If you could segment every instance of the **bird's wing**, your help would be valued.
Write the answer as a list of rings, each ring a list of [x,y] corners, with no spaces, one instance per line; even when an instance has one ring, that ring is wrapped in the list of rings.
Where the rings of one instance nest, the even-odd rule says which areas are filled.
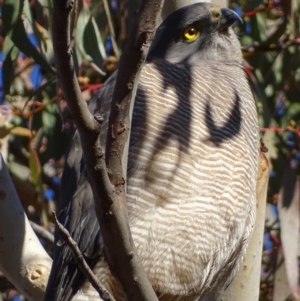
[[[90,267],[94,266],[102,255],[102,239],[97,219],[94,208],[94,203],[92,191],[86,177],[86,171],[80,139],[78,132],[76,132],[73,139],[67,158],[65,165],[61,183],[61,197],[58,206],[57,213],[59,222],[69,231],[73,239],[77,242],[78,246]],[[53,263],[45,296],[44,301],[69,301],[81,287],[86,278],[78,266],[70,249],[60,238],[56,232],[55,237],[55,247]],[[115,72],[106,82],[95,98],[89,103],[89,108],[92,113],[100,112],[104,120],[101,133],[101,143],[103,148],[105,145],[110,107],[116,76]]]

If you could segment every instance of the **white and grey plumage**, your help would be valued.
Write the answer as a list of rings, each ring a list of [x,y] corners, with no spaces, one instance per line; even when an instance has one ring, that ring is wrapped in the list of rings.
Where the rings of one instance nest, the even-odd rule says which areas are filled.
[[[256,179],[258,166],[259,138],[257,116],[254,101],[241,65],[241,54],[239,41],[230,27],[238,17],[234,12],[205,3],[197,3],[174,12],[158,28],[146,62],[141,73],[132,119],[128,166],[127,196],[130,225],[134,242],[147,274],[160,300],[169,301],[211,301],[211,295],[217,287],[227,287],[235,274],[251,233],[255,218]],[[79,137],[75,135],[74,141],[69,153],[62,183],[62,200],[60,204],[59,219],[69,230],[99,279],[110,289],[117,301],[125,300],[120,286],[109,270],[104,256],[101,236],[94,211],[92,193],[86,178]],[[95,301],[99,298],[76,265],[67,246],[58,241],[45,300],[58,301]],[[112,76],[100,92],[98,103],[91,103],[91,111],[102,113],[107,120],[114,80]],[[104,145],[107,128],[102,133]]]

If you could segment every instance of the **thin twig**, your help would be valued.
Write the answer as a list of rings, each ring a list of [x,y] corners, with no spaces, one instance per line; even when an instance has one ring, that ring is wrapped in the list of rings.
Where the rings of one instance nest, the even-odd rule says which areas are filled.
[[[86,262],[77,244],[73,239],[67,229],[59,222],[55,213],[56,212],[52,212],[56,225],[60,235],[67,244],[71,250],[78,265],[87,278],[98,293],[101,299],[105,301],[116,301],[113,297],[109,292],[98,280]]]
[[[115,31],[113,25],[112,19],[111,16],[110,11],[107,0],[103,0],[103,3],[106,14],[108,21],[109,28],[110,30],[110,34],[112,42],[112,45],[114,52],[115,55],[118,59],[120,55],[119,51],[118,46],[115,39]]]
[[[54,244],[54,235],[48,231],[48,230],[41,226],[37,224],[32,221],[29,221],[32,228],[36,234],[40,237],[44,239],[52,244]]]
[[[260,12],[262,12],[273,9],[273,8],[278,7],[282,5],[279,1],[279,3],[274,3],[273,1],[269,1],[269,2],[263,5],[260,5],[260,7],[244,13],[241,17],[243,18],[247,17],[251,17],[255,15]]]
[[[287,49],[288,47],[295,46],[299,46],[300,44],[300,38],[295,38],[297,39],[287,41],[282,43],[268,45],[260,44],[256,44],[248,46],[243,46],[242,49],[243,53],[253,54],[257,52],[262,52],[277,51],[281,51]]]
[[[35,64],[34,60],[31,59],[27,59],[23,66],[15,69],[14,76],[15,79],[17,77],[27,69],[31,67]]]

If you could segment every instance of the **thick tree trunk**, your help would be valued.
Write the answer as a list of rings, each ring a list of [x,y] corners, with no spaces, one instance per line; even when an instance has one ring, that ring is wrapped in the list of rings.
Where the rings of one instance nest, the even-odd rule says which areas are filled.
[[[38,301],[42,300],[47,283],[52,262],[51,258],[47,254],[33,231],[24,211],[14,187],[6,166],[1,155],[0,156],[0,210],[1,214],[0,221],[0,270],[16,287],[28,300],[34,300]]]

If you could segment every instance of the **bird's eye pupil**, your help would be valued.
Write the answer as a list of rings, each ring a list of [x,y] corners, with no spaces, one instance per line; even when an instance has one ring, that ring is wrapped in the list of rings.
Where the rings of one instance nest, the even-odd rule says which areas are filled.
[[[193,35],[195,34],[195,30],[196,29],[192,28],[188,31],[188,34],[192,36]]]
[[[199,31],[196,27],[192,26],[190,26],[186,28],[185,29],[183,32],[184,39],[188,41],[192,41],[196,39],[199,35]]]

